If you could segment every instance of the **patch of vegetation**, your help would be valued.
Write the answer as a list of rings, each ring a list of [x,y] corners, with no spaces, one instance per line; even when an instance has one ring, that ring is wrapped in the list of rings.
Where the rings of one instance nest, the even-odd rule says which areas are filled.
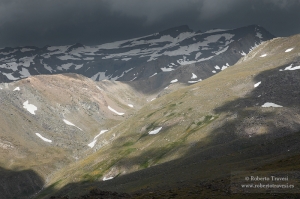
[[[136,148],[128,148],[126,149],[119,152],[119,153],[121,156],[125,156],[128,155],[136,150]]]
[[[145,169],[149,167],[149,161],[147,160],[145,161],[140,164],[140,168]]]
[[[191,108],[187,109],[190,111],[193,109]]]
[[[175,107],[177,105],[175,104],[170,104],[169,107]]]
[[[125,142],[127,143],[123,144],[124,147],[131,146],[135,143],[131,141],[128,141],[130,142]]]
[[[82,178],[83,181],[90,182],[95,180],[94,176],[91,175],[87,173],[83,175]]]
[[[138,141],[144,137],[145,137],[149,134],[148,133],[144,133],[139,137]]]
[[[146,116],[148,118],[152,116],[152,115],[157,111],[153,112]]]
[[[215,119],[216,119],[216,117],[211,115],[206,115],[208,116],[205,116],[204,120],[197,123],[198,126],[205,125],[203,124],[208,124]]]

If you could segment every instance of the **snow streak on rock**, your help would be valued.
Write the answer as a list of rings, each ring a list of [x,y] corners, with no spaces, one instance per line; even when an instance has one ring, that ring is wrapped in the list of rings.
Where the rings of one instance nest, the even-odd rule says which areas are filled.
[[[120,115],[124,115],[124,113],[121,113],[115,110],[109,106],[108,105],[108,109],[113,112],[116,113],[116,114],[122,116]]]
[[[53,141],[44,137],[38,133],[36,133],[36,135],[46,142],[52,143],[51,142]]]
[[[68,125],[73,126],[77,128],[82,131],[83,130],[72,123],[65,119],[62,120]]]

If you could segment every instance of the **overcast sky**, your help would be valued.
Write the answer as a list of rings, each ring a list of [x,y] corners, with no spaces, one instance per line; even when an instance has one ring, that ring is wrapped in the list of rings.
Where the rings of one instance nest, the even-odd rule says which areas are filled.
[[[188,25],[191,29],[205,31],[214,28],[223,28],[230,29],[255,24],[261,25],[276,36],[287,36],[300,33],[300,0],[0,0],[0,47],[10,47],[32,45],[41,47],[47,45],[60,45],[73,44],[78,42],[87,45],[95,45],[116,40],[127,39],[154,33],[162,30],[181,25]]]

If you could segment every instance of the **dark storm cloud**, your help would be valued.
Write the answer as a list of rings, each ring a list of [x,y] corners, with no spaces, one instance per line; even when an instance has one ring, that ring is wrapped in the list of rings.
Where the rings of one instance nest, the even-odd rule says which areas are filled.
[[[192,29],[204,31],[213,28],[234,28],[252,24],[259,24],[277,36],[287,36],[293,34],[300,33],[299,18],[300,20],[300,0],[83,0],[0,0],[0,47],[9,46],[32,45],[42,46],[47,45],[59,45],[72,44],[78,42],[88,45],[98,44],[111,41],[135,37],[153,33],[168,28],[184,24],[189,25]]]

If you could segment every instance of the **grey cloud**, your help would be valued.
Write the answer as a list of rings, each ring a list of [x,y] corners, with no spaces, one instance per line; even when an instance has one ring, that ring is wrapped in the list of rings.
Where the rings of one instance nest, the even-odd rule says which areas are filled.
[[[72,44],[78,42],[88,45],[99,44],[106,42],[136,37],[152,33],[172,27],[185,24],[190,26],[193,30],[207,30],[213,28],[234,28],[252,24],[257,24],[261,25],[277,36],[285,36],[293,34],[300,33],[300,29],[298,20],[300,17],[300,0],[218,0],[116,0],[5,0],[1,0],[0,5],[0,47],[10,46],[31,45],[35,45],[42,46],[47,44],[52,45],[59,45]]]

